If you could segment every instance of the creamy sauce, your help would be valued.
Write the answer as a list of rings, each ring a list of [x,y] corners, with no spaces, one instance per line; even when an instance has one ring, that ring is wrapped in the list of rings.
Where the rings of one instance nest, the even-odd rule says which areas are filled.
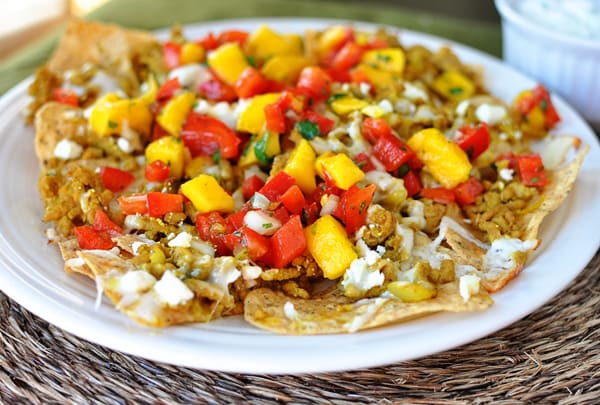
[[[596,40],[600,39],[600,2],[593,0],[525,0],[516,2],[516,10],[523,14],[527,19],[553,31],[557,31],[575,37],[592,40]]]

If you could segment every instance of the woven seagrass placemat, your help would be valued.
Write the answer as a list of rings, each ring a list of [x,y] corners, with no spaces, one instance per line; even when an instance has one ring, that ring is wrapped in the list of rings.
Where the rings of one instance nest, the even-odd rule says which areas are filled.
[[[0,293],[0,401],[8,404],[19,403],[246,403],[389,403],[397,401],[410,403],[447,404],[472,402],[593,404],[600,402],[600,316],[600,252],[569,287],[539,310],[520,321],[490,336],[455,349],[421,359],[378,368],[303,376],[264,376],[202,371],[161,364],[122,354],[82,340],[36,317]]]

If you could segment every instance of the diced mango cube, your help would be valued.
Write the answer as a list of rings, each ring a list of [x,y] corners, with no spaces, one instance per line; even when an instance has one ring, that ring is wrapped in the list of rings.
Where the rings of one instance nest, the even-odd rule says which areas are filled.
[[[274,56],[266,61],[261,70],[262,73],[269,79],[289,83],[295,83],[297,80],[303,68],[309,65],[310,61],[306,57],[295,55],[281,55],[277,56]]]
[[[335,155],[333,151],[327,151],[317,157],[314,164],[315,170],[317,174],[320,178],[324,178],[323,167],[322,163],[324,159],[331,157]]]
[[[391,72],[377,69],[367,64],[361,63],[355,69],[355,71],[361,71],[368,79],[371,84],[378,88],[384,88],[389,87],[394,85],[396,79],[393,73]]]
[[[316,189],[315,170],[314,163],[316,159],[316,155],[308,140],[302,139],[292,152],[283,170],[295,179],[301,190],[305,193],[310,193]]]
[[[238,163],[240,167],[246,167],[255,164],[268,164],[272,158],[281,153],[281,148],[279,138],[279,134],[268,131],[263,131],[263,133],[251,141]]]
[[[472,166],[466,153],[454,142],[448,139],[437,129],[433,128],[429,128],[416,133],[408,140],[408,144],[427,168],[435,179],[444,187],[450,189],[467,180],[468,180]]]
[[[108,93],[96,102],[92,108],[89,122],[93,130],[100,135],[120,134],[126,120],[128,126],[138,132],[145,134],[149,133],[152,120],[152,115],[148,106],[135,100],[121,99],[116,93]]]
[[[340,25],[336,25],[328,28],[322,32],[318,39],[317,46],[317,51],[320,57],[324,57],[331,51],[347,36],[348,28]]]
[[[346,96],[333,100],[330,105],[334,112],[340,115],[345,115],[353,111],[359,110],[367,106],[368,106],[368,102],[351,96]]]
[[[333,156],[322,159],[321,162],[322,169],[331,177],[336,186],[344,190],[348,190],[353,185],[365,176],[364,172],[344,153],[340,153]]]
[[[188,181],[181,186],[181,191],[192,203],[199,213],[205,213],[213,211],[228,212],[234,211],[235,205],[233,198],[223,189],[214,177],[205,174],[201,174],[196,177]]]
[[[324,277],[330,279],[336,279],[342,276],[357,256],[349,239],[346,232],[342,226],[332,215],[327,215],[320,218],[311,225],[305,228],[305,233],[307,244],[307,249],[313,257],[323,272]]]
[[[475,85],[471,80],[461,73],[457,71],[446,71],[434,79],[432,86],[434,90],[447,99],[455,101],[460,101],[471,97],[475,92]]]
[[[397,74],[402,74],[405,66],[405,55],[402,49],[398,48],[384,48],[382,49],[376,49],[365,52],[362,57],[361,62],[370,66],[376,69]]]
[[[386,112],[383,108],[378,105],[369,105],[361,109],[361,111],[363,114],[373,118],[379,118],[386,114]]]
[[[419,282],[397,281],[389,283],[387,287],[388,291],[401,300],[407,302],[418,302],[434,298],[437,292],[435,286],[428,282]]]
[[[250,66],[239,44],[232,42],[220,46],[219,48],[209,53],[207,60],[208,64],[218,77],[226,83],[233,86],[246,68]]]
[[[265,122],[265,118],[264,107],[269,104],[271,104],[278,100],[280,93],[268,93],[266,94],[258,95],[252,98],[245,110],[240,115],[236,127],[237,130],[247,132],[254,134],[259,134],[263,129]]]
[[[301,55],[303,52],[303,46],[302,39],[299,35],[293,34],[278,34],[265,25],[261,25],[257,30],[252,33],[247,42],[246,47],[246,52],[255,58],[260,61],[264,61],[273,56],[278,55],[288,55],[292,54]]]
[[[170,173],[173,177],[180,178],[183,172],[184,160],[184,146],[183,142],[179,137],[173,136],[166,136],[150,143],[146,148],[145,153],[146,161],[149,163],[159,160],[170,166]]]
[[[156,121],[170,134],[176,136],[180,134],[183,125],[196,99],[194,93],[185,91],[177,95],[170,99],[157,116]]]
[[[183,45],[181,49],[180,60],[181,64],[186,64],[203,62],[205,54],[204,49],[201,45],[193,42],[188,42]]]

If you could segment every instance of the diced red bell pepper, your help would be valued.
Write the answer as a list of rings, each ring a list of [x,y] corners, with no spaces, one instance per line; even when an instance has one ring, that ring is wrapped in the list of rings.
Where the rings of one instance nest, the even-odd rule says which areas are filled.
[[[248,32],[244,31],[236,30],[228,30],[220,33],[217,38],[219,45],[232,42],[236,42],[243,48],[249,36]]]
[[[242,246],[246,248],[250,259],[255,260],[260,260],[269,252],[270,248],[270,240],[266,237],[259,234],[253,230],[244,226],[240,231],[241,233],[241,242]]]
[[[372,37],[368,42],[365,47],[368,50],[380,49],[390,47],[389,43],[385,40],[380,38],[374,37]]]
[[[438,203],[443,204],[449,204],[455,202],[455,196],[454,192],[443,187],[436,187],[432,188],[423,188],[421,191],[421,197],[430,199]]]
[[[422,169],[424,166],[423,162],[421,162],[421,161],[415,153],[415,156],[411,159],[408,162],[409,169],[414,171],[416,172]]]
[[[546,128],[552,128],[561,120],[551,100],[550,95],[546,88],[541,84],[536,86],[533,90],[534,97],[537,101],[545,115],[545,120]]]
[[[206,241],[210,241],[214,246],[218,255],[226,255],[229,251],[228,247],[224,240],[225,235],[230,234],[233,230],[226,220],[217,212],[213,212],[202,214],[198,214],[196,217],[196,225],[200,238]]]
[[[275,133],[280,134],[284,133],[287,127],[285,114],[276,102],[265,106],[264,109],[266,124],[268,130]]]
[[[319,217],[320,210],[318,202],[310,202],[302,209],[301,216],[302,223],[305,227],[309,225],[316,221]]]
[[[163,182],[168,179],[170,171],[169,166],[165,163],[159,160],[156,160],[146,165],[145,172],[145,177],[147,181],[154,182]]]
[[[123,214],[128,215],[142,214],[146,214],[148,210],[147,205],[147,201],[146,194],[142,194],[140,195],[122,196],[117,199],[119,205]]]
[[[280,200],[283,205],[290,213],[295,214],[301,214],[303,208],[306,204],[306,200],[303,193],[297,185],[292,185],[280,198]]]
[[[307,100],[309,96],[308,92],[304,89],[298,88],[289,88],[281,93],[279,98],[275,104],[277,104],[281,110],[284,113],[291,109],[293,111],[297,114],[301,114],[304,110],[306,108]]]
[[[364,51],[363,48],[354,42],[347,42],[335,55],[331,64],[331,68],[338,71],[348,70],[357,64],[360,60]]]
[[[300,216],[294,215],[282,227],[277,230],[270,240],[270,263],[276,268],[282,268],[289,264],[293,260],[303,254],[306,248],[306,241]]]
[[[365,223],[368,209],[372,201],[376,188],[376,184],[370,184],[364,188],[360,188],[354,185],[352,187],[342,194],[338,208],[340,205],[343,212],[343,220],[346,230],[349,234],[353,234],[357,230]]]
[[[307,120],[315,124],[319,127],[319,131],[321,135],[326,135],[334,128],[335,124],[335,120],[325,117],[325,116],[314,111],[308,110],[303,113],[303,120]]]
[[[218,38],[211,32],[209,32],[206,36],[197,41],[197,43],[201,45],[204,49],[206,51],[214,50],[220,46],[220,42]]]
[[[176,194],[157,192],[149,192],[147,195],[148,215],[152,217],[162,217],[169,212],[178,213],[183,211],[183,196],[180,194]]]
[[[177,90],[182,89],[178,78],[174,76],[174,78],[167,80],[163,84],[159,89],[156,96],[156,100],[158,104],[163,104],[171,98],[172,98]]]
[[[353,160],[362,171],[365,173],[376,169],[370,158],[366,153],[362,152],[355,156]]]
[[[161,125],[156,122],[154,122],[152,128],[152,140],[154,141],[159,139],[165,136],[169,135],[169,134]]]
[[[285,193],[290,187],[296,184],[295,179],[284,171],[280,171],[265,184],[259,191],[263,195],[273,202],[278,201],[281,195]]]
[[[88,225],[74,227],[73,231],[81,249],[90,250],[95,249],[104,250],[108,250],[114,247],[115,244],[108,235],[98,232]]]
[[[408,162],[416,156],[407,144],[395,136],[393,135],[388,135],[379,137],[373,148],[373,154],[385,167],[387,171],[393,171],[397,169],[403,164]]]
[[[459,146],[462,149],[466,152],[470,160],[473,161],[484,152],[490,146],[490,136],[487,123],[483,122],[477,126],[473,126],[465,125],[459,129],[455,141]]]
[[[114,167],[105,166],[100,169],[100,177],[104,187],[111,191],[116,192],[122,191],[134,181],[135,177],[131,173]]]
[[[237,230],[243,227],[244,225],[244,218],[246,214],[249,210],[247,207],[246,209],[244,209],[228,215],[226,219],[229,224],[233,230]]]
[[[94,221],[92,227],[95,231],[100,232],[104,232],[113,237],[122,234],[123,232],[122,228],[118,225],[113,222],[103,210],[97,209],[94,215]]]
[[[277,219],[279,222],[283,224],[287,222],[290,218],[290,213],[286,208],[286,207],[282,205],[278,207],[271,213],[273,214],[273,218]]]
[[[361,83],[368,83],[366,84],[372,85],[372,84],[369,78],[363,69],[358,68],[354,68],[350,73],[351,78],[351,82],[360,84]]]
[[[204,82],[200,85],[198,90],[206,99],[214,101],[220,101],[231,102],[235,101],[238,97],[235,89],[231,86],[214,77],[213,79]]]
[[[66,88],[55,88],[52,92],[52,99],[57,102],[75,107],[79,106],[79,100],[77,94],[73,90]]]
[[[454,190],[456,201],[461,205],[468,205],[473,204],[478,196],[484,192],[484,188],[483,184],[474,177],[470,177],[467,181],[457,186]]]
[[[244,180],[242,184],[243,195],[246,200],[250,199],[257,191],[259,191],[264,184],[264,182],[261,178],[256,175],[253,175]]]
[[[341,196],[343,190],[335,186],[335,185],[332,181],[330,182],[325,181],[318,184],[316,188],[313,192],[306,196],[307,203],[315,202],[319,204],[323,196],[327,194],[332,195]]]
[[[407,191],[407,196],[412,197],[421,191],[422,187],[419,177],[415,172],[411,170],[403,178],[404,186]]]
[[[370,143],[375,144],[379,138],[390,136],[392,136],[392,129],[385,119],[381,118],[374,118],[368,117],[364,119],[362,127],[362,134]]]
[[[269,87],[269,82],[260,71],[252,67],[248,67],[243,72],[236,82],[234,87],[238,97],[241,98],[247,98],[252,97],[258,94],[261,94],[267,91]]]
[[[233,255],[236,255],[243,249],[242,244],[242,236],[240,231],[234,231],[233,233],[225,234],[222,238],[224,244],[226,245],[227,249],[233,253]]]
[[[329,68],[325,70],[333,82],[346,83],[352,82],[352,78],[350,72],[346,70],[341,71]]]
[[[304,67],[301,73],[297,85],[298,88],[305,90],[314,101],[318,101],[325,100],[329,97],[330,93],[331,79],[325,71],[319,67],[314,66]]]
[[[163,44],[163,59],[166,66],[168,70],[174,69],[180,65],[181,61],[180,62],[181,50],[181,45],[173,42],[168,41]]]
[[[516,168],[522,183],[527,186],[533,186],[541,189],[548,184],[548,179],[544,167],[543,162],[539,154],[527,154],[525,155],[519,155],[515,157]]]
[[[204,155],[211,156],[219,149],[221,158],[234,158],[238,156],[241,140],[234,131],[221,121],[215,118],[192,111],[188,116],[180,134],[181,138],[190,151],[192,157],[199,155]]]

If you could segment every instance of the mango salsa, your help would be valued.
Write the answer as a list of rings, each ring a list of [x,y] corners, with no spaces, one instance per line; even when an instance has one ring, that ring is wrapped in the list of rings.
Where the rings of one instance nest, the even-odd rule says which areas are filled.
[[[314,161],[315,163],[316,157],[315,153],[308,140],[302,139],[292,152],[286,165],[283,170],[295,179],[301,190],[305,193],[311,193],[316,187]]]
[[[207,60],[209,65],[221,80],[230,85],[233,86],[246,68],[250,66],[240,46],[236,43],[226,43],[210,53]]]
[[[289,83],[295,83],[303,68],[309,65],[310,61],[303,56],[297,55],[280,55],[278,56],[274,56],[266,61],[261,70],[262,73],[269,79]]]
[[[265,122],[265,118],[264,107],[277,101],[280,95],[279,93],[268,93],[253,97],[247,107],[240,115],[236,127],[237,131],[242,131],[254,134],[259,134],[263,129]]]
[[[303,46],[302,39],[299,35],[291,34],[278,34],[265,25],[262,25],[255,31],[250,36],[246,45],[246,52],[255,58],[260,61],[264,61],[271,57],[278,55],[302,55],[303,51]]]
[[[199,213],[205,213],[213,211],[231,212],[235,209],[235,204],[233,199],[220,185],[214,177],[205,174],[201,174],[196,177],[188,181],[181,186],[181,191],[192,203]]]
[[[336,186],[344,190],[348,190],[353,185],[365,176],[364,172],[344,153],[340,153],[332,156],[324,158],[320,161],[322,168],[332,179]]]
[[[170,99],[157,116],[157,122],[170,134],[176,136],[181,132],[181,129],[196,99],[195,95],[190,92],[183,92]]]
[[[446,71],[437,77],[431,86],[442,96],[450,100],[459,101],[467,99],[474,95],[475,91],[475,85],[471,80],[461,73],[457,71]]]
[[[399,48],[384,48],[382,49],[376,49],[365,52],[362,57],[361,62],[376,69],[391,73],[400,74],[404,71],[405,61],[405,56],[403,50]]]
[[[165,136],[151,143],[146,147],[145,156],[148,163],[158,160],[162,161],[170,167],[170,176],[178,178],[183,174],[184,159],[184,146],[183,142],[180,138],[173,136]]]

